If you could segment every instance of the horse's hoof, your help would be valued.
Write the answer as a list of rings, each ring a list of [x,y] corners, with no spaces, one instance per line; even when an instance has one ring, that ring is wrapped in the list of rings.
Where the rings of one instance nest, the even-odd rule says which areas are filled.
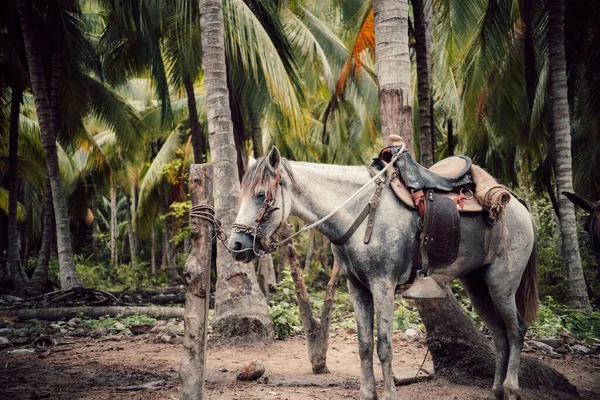
[[[361,390],[360,395],[360,400],[378,400],[377,394],[375,390],[371,391],[365,391]]]
[[[398,399],[397,394],[395,391],[391,393],[385,393],[382,400],[396,400]]]
[[[521,396],[518,387],[516,388],[507,387],[507,385],[504,385],[504,395],[503,400],[521,400]]]
[[[493,388],[492,391],[492,395],[490,399],[493,400],[504,400],[504,392],[503,388]]]

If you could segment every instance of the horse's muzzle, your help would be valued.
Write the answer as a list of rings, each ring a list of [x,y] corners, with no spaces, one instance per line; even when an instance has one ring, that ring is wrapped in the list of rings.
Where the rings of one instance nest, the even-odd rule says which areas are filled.
[[[254,244],[252,239],[249,235],[237,233],[232,233],[229,243],[229,249],[232,256],[234,260],[240,262],[247,263],[255,259],[256,256],[252,248]]]

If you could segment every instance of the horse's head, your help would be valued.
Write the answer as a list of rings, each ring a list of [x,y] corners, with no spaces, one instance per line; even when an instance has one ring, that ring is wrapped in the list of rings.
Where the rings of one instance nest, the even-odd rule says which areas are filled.
[[[592,250],[598,255],[600,255],[600,209],[599,211],[600,201],[593,202],[582,198],[572,193],[566,192],[562,193],[573,203],[577,206],[591,213],[586,222],[585,228],[590,235],[593,248]]]
[[[277,148],[273,147],[267,157],[263,157],[255,161],[250,167],[244,177],[242,182],[239,211],[236,220],[233,225],[229,245],[233,258],[237,261],[250,262],[258,255],[270,251],[267,241],[277,230],[281,223],[285,221],[290,214],[291,200],[288,192],[294,180],[286,160],[282,159]]]

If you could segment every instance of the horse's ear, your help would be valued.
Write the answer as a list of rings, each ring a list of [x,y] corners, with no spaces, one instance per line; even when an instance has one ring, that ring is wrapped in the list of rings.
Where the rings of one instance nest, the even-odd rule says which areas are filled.
[[[281,160],[281,156],[279,151],[277,147],[273,146],[268,156],[269,167],[270,166],[275,171],[279,168]]]
[[[249,156],[248,163],[248,167],[251,167],[252,166],[256,163],[256,159],[251,156]]]
[[[582,198],[573,193],[567,192],[562,192],[573,204],[587,211],[591,212],[595,209],[595,204],[592,202]]]

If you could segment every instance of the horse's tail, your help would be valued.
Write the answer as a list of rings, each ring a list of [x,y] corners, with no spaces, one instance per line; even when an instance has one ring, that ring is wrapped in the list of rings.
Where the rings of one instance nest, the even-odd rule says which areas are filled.
[[[532,221],[534,232],[534,240],[531,254],[524,272],[519,286],[516,293],[516,305],[522,320],[527,325],[536,320],[538,309],[538,298],[537,275],[537,251],[536,228],[535,223]]]

